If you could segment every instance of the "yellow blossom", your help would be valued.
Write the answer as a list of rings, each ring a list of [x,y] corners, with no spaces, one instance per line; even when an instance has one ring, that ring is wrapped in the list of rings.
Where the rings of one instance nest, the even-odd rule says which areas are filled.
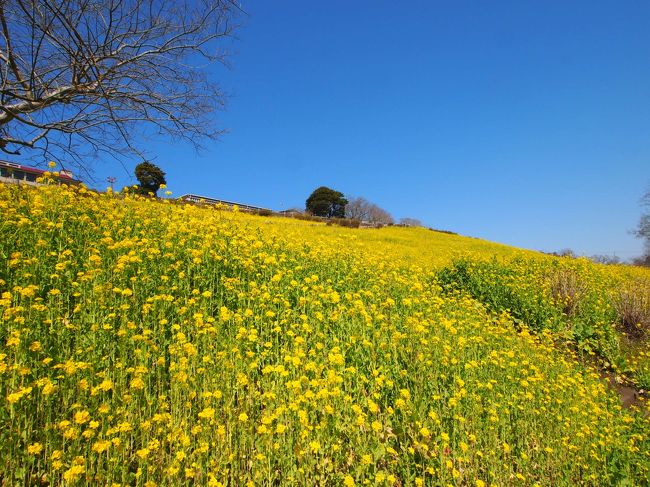
[[[43,449],[43,447],[41,443],[34,443],[28,446],[28,453],[31,454],[36,455],[40,454]]]

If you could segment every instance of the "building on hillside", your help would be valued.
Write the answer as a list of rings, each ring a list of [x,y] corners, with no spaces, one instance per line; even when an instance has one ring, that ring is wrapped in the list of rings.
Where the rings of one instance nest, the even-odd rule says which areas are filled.
[[[191,194],[187,194],[180,197],[179,199],[186,202],[198,204],[208,204],[217,206],[219,205],[231,208],[237,207],[239,210],[248,212],[257,213],[264,212],[273,213],[271,209],[245,204],[223,200],[202,196]]]
[[[33,185],[41,185],[37,180],[47,171],[6,161],[0,161],[0,182],[7,183],[19,183]],[[65,170],[60,170],[58,173],[58,179],[60,183],[80,185],[81,181],[74,179],[72,172]]]

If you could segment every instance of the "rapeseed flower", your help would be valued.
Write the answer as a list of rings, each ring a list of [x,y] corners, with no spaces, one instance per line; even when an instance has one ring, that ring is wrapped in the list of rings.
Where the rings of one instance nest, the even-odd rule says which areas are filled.
[[[468,291],[443,287],[441,265],[450,269],[457,250],[472,259],[468,275],[485,293],[497,289],[516,303],[529,303],[533,312],[571,304],[553,297],[548,268],[566,265],[587,278],[597,297],[581,306],[604,323],[592,321],[593,347],[616,339],[607,324],[609,289],[641,271],[612,268],[600,270],[587,263],[566,263],[486,242],[419,229],[391,228],[361,231],[296,220],[261,217],[222,209],[143,198],[133,193],[105,194],[64,187],[15,188],[0,186],[0,206],[3,212],[0,252],[5,258],[0,309],[4,337],[0,346],[0,385],[8,407],[0,426],[6,434],[0,452],[16,479],[18,465],[30,465],[35,478],[111,485],[118,479],[140,484],[215,485],[342,483],[486,485],[486,475],[495,483],[551,483],[559,477],[572,484],[610,485],[625,471],[630,483],[642,484],[650,473],[648,457],[650,421],[642,410],[624,409],[595,372],[561,348],[571,334],[565,328],[533,329],[524,318],[513,319],[513,310],[494,310]],[[639,353],[615,370],[642,372],[650,356]]]

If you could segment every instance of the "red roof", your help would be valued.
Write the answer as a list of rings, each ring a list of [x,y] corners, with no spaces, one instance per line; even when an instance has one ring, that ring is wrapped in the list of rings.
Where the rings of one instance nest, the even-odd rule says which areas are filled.
[[[49,171],[41,169],[22,165],[16,163],[12,163],[7,161],[0,161],[0,166],[1,166],[34,174],[43,174]],[[63,172],[59,172],[59,178],[68,180],[75,181],[75,179],[68,175]]]

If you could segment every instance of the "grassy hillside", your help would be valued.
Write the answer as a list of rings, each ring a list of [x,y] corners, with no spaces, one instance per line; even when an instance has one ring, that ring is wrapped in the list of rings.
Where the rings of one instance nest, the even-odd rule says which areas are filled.
[[[628,282],[647,282],[642,271],[563,262],[488,242],[419,229],[348,229],[281,218],[266,218],[186,205],[51,186],[32,188],[0,185],[0,291],[0,481],[7,485],[295,485],[641,485],[650,475],[650,421],[645,405],[623,409],[617,395],[580,356],[580,345],[592,344],[587,353],[607,358],[605,343],[622,341],[612,293]],[[577,265],[573,275],[586,282],[575,312],[566,313],[566,296],[553,293],[552,269]],[[598,330],[578,336],[580,326]]]

